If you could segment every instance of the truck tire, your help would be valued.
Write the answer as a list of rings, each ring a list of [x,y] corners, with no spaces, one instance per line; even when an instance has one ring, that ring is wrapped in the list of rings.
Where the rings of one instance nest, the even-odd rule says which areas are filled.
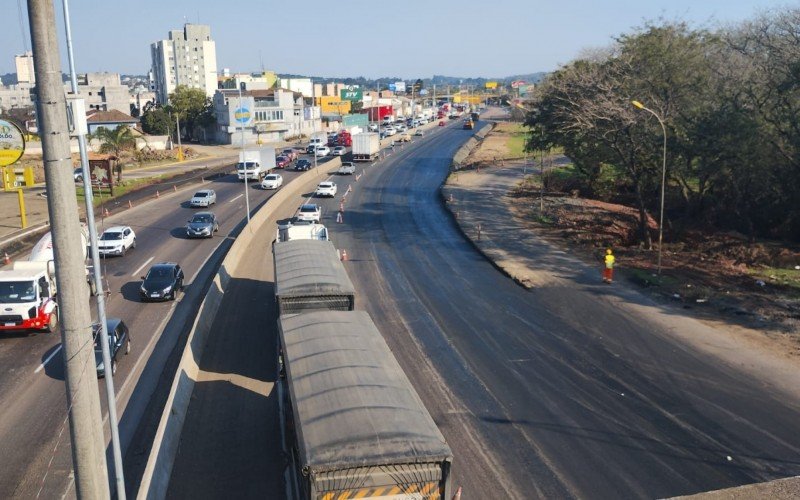
[[[55,332],[58,326],[58,310],[56,307],[50,315],[48,319],[48,324],[44,329],[46,333],[51,333]]]

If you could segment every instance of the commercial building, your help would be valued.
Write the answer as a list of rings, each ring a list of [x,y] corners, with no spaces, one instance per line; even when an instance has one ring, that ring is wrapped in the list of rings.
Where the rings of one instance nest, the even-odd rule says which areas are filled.
[[[164,104],[168,102],[169,94],[174,91],[177,86],[182,85],[203,90],[209,97],[213,96],[217,88],[216,53],[215,42],[211,39],[210,26],[206,25],[185,24],[183,30],[170,30],[168,39],[155,42],[151,44],[151,58],[152,62],[151,77],[151,86],[157,97],[159,103]]]
[[[23,54],[15,56],[15,62],[18,84],[28,84],[35,85],[35,78],[33,54],[30,51]]]
[[[126,114],[130,113],[130,103],[129,90],[127,86],[121,84],[119,73],[90,73],[78,75],[78,91],[81,97],[85,98],[87,111],[93,110],[106,111],[116,110]]]
[[[244,135],[245,144],[283,141],[302,136],[309,136],[312,132],[322,130],[319,107],[311,106],[311,98],[305,98],[300,93],[281,88],[262,90],[243,90],[240,101],[238,89],[220,89],[214,95],[213,102],[217,123],[214,140],[224,144],[238,144]]]
[[[11,109],[26,108],[31,108],[34,106],[35,92],[35,88],[29,84],[18,84],[9,86],[0,86],[0,111],[6,112]]]
[[[277,87],[287,89],[301,94],[306,98],[314,96],[314,86],[310,78],[280,78],[277,83]]]
[[[219,83],[218,88],[223,89],[237,89],[242,88],[242,90],[266,90],[275,87],[278,79],[276,74],[271,71],[265,71],[260,74],[251,74],[247,73],[239,74],[223,74],[219,79]]]

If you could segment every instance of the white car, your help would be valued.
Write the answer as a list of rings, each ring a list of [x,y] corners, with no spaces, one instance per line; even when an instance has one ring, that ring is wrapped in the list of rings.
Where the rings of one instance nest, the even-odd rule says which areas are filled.
[[[308,221],[319,222],[321,215],[321,209],[318,205],[314,204],[302,204],[298,210],[295,217],[297,220],[304,221]]]
[[[338,170],[338,174],[343,175],[350,175],[354,174],[356,169],[354,163],[352,162],[343,162]]]
[[[216,194],[214,190],[210,189],[202,190],[195,193],[189,202],[191,207],[207,207],[211,205],[216,203]]]
[[[337,185],[333,182],[330,181],[320,182],[315,191],[315,197],[322,197],[326,196],[335,197],[337,190]]]
[[[331,151],[329,147],[325,146],[321,146],[314,149],[316,157],[323,157],[329,155]]]
[[[424,134],[424,133],[423,129],[420,128],[416,130],[414,134],[416,136],[423,136]]]
[[[347,150],[345,146],[335,146],[332,152],[332,155],[337,156],[344,156],[347,152]]]
[[[395,126],[395,130],[399,133],[405,132],[407,129],[407,127],[403,124],[396,124]]]
[[[136,248],[136,236],[134,231],[129,226],[115,226],[105,230],[100,237],[98,241],[98,246],[99,254],[103,256],[114,255],[124,256],[130,248]]]
[[[392,136],[396,134],[397,132],[395,128],[391,126],[388,126],[384,128],[384,132],[386,136]]]
[[[281,174],[271,173],[266,176],[261,183],[261,188],[266,190],[273,189],[277,189],[281,187],[283,180]]]

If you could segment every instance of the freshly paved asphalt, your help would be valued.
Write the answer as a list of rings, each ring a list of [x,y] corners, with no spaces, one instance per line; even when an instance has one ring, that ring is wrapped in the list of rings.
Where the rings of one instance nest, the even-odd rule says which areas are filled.
[[[370,313],[454,451],[454,485],[463,485],[466,498],[653,498],[679,495],[800,474],[798,398],[679,340],[674,328],[693,328],[682,321],[658,322],[641,310],[620,307],[620,297],[606,292],[594,275],[563,276],[528,291],[498,271],[465,239],[438,194],[454,153],[471,132],[448,126],[401,150],[367,172],[348,197],[343,225],[332,222],[339,199],[323,203],[335,245],[350,255],[346,267],[357,288],[357,307]],[[281,455],[273,391],[275,327],[269,252],[264,248],[253,248],[251,280],[242,280],[242,288],[222,306],[200,368],[217,376],[196,385],[170,489],[169,497],[278,497],[286,461]],[[546,256],[553,272],[568,264],[560,253]],[[488,202],[478,210],[502,210],[502,205]]]

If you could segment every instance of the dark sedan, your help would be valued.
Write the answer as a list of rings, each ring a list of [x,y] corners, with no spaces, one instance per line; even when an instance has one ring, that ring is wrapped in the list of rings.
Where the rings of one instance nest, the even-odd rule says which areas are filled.
[[[306,159],[301,159],[297,161],[295,165],[294,170],[299,171],[306,171],[311,169],[312,165],[310,161]]]
[[[218,220],[213,212],[201,212],[194,215],[188,222],[186,229],[187,237],[192,238],[209,238],[213,237],[213,233],[219,230]]]
[[[168,262],[153,265],[146,276],[142,277],[143,282],[140,287],[140,297],[142,301],[174,300],[179,292],[183,289],[184,273],[178,264]]]
[[[121,351],[126,355],[130,352],[131,346],[131,341],[128,328],[122,319],[112,318],[108,318],[106,321],[109,345],[109,349],[111,364],[111,371],[112,375],[116,373],[117,361],[117,355]],[[95,354],[97,377],[104,377],[106,372],[102,354],[100,327],[100,323],[93,324],[94,352]]]

